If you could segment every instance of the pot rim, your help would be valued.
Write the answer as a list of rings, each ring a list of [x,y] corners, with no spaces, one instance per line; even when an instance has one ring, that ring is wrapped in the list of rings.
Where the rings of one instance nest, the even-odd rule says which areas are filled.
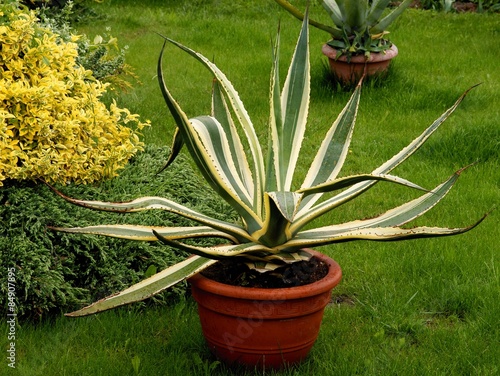
[[[364,54],[351,56],[350,62],[355,63],[374,63],[393,59],[395,57],[398,55],[398,50],[397,46],[393,43],[389,49],[384,52],[371,52],[369,58],[366,58]],[[342,55],[336,59],[337,50],[331,46],[325,43],[322,47],[322,53],[330,59],[337,61],[347,62],[347,55]]]
[[[339,264],[325,254],[309,249],[305,250],[326,263],[330,267],[327,275],[320,280],[312,283],[300,286],[280,288],[262,288],[234,286],[218,282],[205,277],[199,273],[193,276],[188,279],[189,283],[195,284],[197,288],[224,296],[253,300],[287,300],[300,298],[304,296],[314,296],[329,291],[339,283],[342,277],[342,272]]]

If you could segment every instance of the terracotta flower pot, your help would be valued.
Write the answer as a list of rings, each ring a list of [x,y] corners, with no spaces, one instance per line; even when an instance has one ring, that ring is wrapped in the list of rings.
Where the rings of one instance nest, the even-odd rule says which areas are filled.
[[[391,60],[398,55],[398,49],[394,44],[384,53],[371,53],[368,59],[363,55],[358,55],[351,57],[350,62],[347,62],[347,57],[344,55],[336,59],[337,50],[325,43],[322,48],[322,53],[328,57],[330,66],[332,72],[339,81],[344,84],[356,84],[363,75],[364,72],[366,77],[387,73]]]
[[[199,315],[204,336],[212,352],[220,359],[229,364],[235,364],[253,367],[279,368],[286,364],[293,364],[299,362],[307,356],[318,335],[325,307],[330,300],[331,290],[340,282],[342,274],[340,266],[333,259],[314,251],[308,250],[329,265],[329,272],[323,279],[307,285],[287,288],[271,289],[233,286],[216,282],[198,274],[189,279],[192,289],[192,295],[197,302]]]

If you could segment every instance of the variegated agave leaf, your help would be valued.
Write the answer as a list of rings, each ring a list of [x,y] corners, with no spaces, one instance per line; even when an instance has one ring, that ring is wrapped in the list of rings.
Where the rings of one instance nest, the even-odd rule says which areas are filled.
[[[309,24],[319,29],[327,32],[331,35],[341,38],[343,36],[342,23],[342,11],[338,7],[336,3],[332,4],[333,6],[330,7],[326,4],[330,1],[323,1],[325,8],[331,17],[334,22],[334,25],[326,25],[311,19],[309,20]],[[306,15],[294,6],[287,0],[275,0],[278,4],[286,10],[292,15],[299,20],[303,21]]]
[[[116,294],[111,295],[77,311],[65,315],[71,317],[83,316],[97,313],[131,303],[144,300],[161,292],[181,281],[195,274],[216,262],[215,260],[208,259],[198,256],[193,256],[162,271]]]

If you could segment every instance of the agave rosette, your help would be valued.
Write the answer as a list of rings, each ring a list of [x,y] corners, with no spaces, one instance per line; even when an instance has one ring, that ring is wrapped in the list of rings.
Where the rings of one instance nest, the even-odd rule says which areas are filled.
[[[310,258],[304,248],[356,240],[371,240],[380,241],[461,234],[478,224],[462,228],[417,227],[411,229],[400,227],[434,207],[447,193],[460,175],[461,170],[433,189],[428,191],[404,179],[391,175],[391,171],[416,151],[457,107],[466,93],[419,136],[392,158],[370,173],[343,177],[338,177],[347,156],[359,104],[361,85],[356,88],[347,104],[328,131],[299,189],[292,191],[293,180],[306,127],[310,91],[308,25],[305,17],[289,70],[281,91],[279,80],[279,37],[274,48],[274,62],[271,78],[269,145],[266,161],[251,120],[233,85],[215,64],[202,55],[166,37],[165,43],[169,42],[188,53],[206,67],[214,76],[211,115],[189,119],[174,99],[165,83],[162,67],[163,47],[158,63],[158,77],[165,101],[178,127],[176,131],[168,166],[185,145],[209,185],[234,208],[241,218],[241,223],[233,223],[215,219],[162,197],[143,197],[127,202],[108,202],[79,200],[59,194],[72,203],[94,209],[128,213],[146,210],[165,210],[195,221],[198,225],[190,227],[160,227],[121,225],[100,225],[81,228],[56,228],[57,230],[75,233],[94,234],[144,241],[161,241],[174,247],[191,252],[193,256],[119,293],[104,299],[69,315],[74,316],[86,315],[147,298],[202,270],[220,259],[229,257],[244,258],[253,267],[260,271],[271,270],[280,265]],[[425,191],[421,196],[374,218],[304,230],[305,226],[317,218],[362,194],[380,180]],[[184,240],[203,237],[220,238],[221,246],[199,246],[188,244]],[[243,140],[250,153],[245,151]]]

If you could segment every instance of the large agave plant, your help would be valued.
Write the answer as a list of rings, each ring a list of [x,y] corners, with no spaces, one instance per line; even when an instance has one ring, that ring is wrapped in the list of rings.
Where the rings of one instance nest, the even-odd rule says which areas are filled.
[[[353,55],[364,54],[368,56],[372,52],[381,52],[390,48],[391,44],[387,38],[388,33],[387,29],[401,14],[407,7],[411,4],[412,0],[404,0],[399,5],[394,7],[388,12],[386,12],[392,0],[374,0],[370,2],[367,0],[322,0],[322,4],[332,21],[332,25],[328,25],[312,20],[308,20],[311,25],[329,33],[333,39],[328,42],[329,45],[338,50],[338,55],[345,55],[349,57]],[[291,14],[297,18],[303,20],[304,14],[287,0],[274,0],[281,6]]]
[[[161,197],[142,197],[129,202],[116,203],[80,200],[63,196],[72,203],[90,208],[125,213],[146,210],[165,210],[195,221],[199,225],[191,227],[160,227],[117,225],[103,225],[81,228],[57,228],[57,230],[85,234],[96,234],[142,241],[162,241],[176,248],[190,252],[193,256],[119,293],[104,299],[69,315],[73,316],[86,315],[147,298],[206,268],[217,260],[227,258],[244,259],[254,268],[263,271],[311,257],[303,248],[356,240],[376,240],[380,241],[452,235],[462,233],[474,227],[456,228],[419,227],[408,229],[400,226],[423,214],[443,198],[459,177],[461,170],[429,192],[407,180],[388,174],[417,150],[455,109],[465,96],[461,96],[456,103],[399,153],[370,173],[344,177],[338,177],[347,155],[358,108],[361,86],[357,87],[347,104],[326,134],[300,188],[295,190],[293,180],[306,127],[310,88],[308,38],[308,23],[304,22],[282,91],[279,82],[279,37],[275,45],[270,94],[269,146],[266,159],[251,120],[233,85],[215,65],[202,55],[170,39],[164,39],[186,52],[206,67],[215,77],[213,89],[211,115],[189,119],[172,96],[164,81],[162,66],[163,48],[158,63],[158,77],[165,101],[178,127],[168,164],[172,162],[182,147],[186,147],[208,184],[235,209],[241,218],[241,223],[232,223],[218,220]],[[305,229],[313,220],[353,199],[369,189],[379,181],[399,184],[425,191],[420,197],[388,211],[374,218]],[[222,244],[216,247],[188,245],[184,240],[201,237],[219,238]]]

